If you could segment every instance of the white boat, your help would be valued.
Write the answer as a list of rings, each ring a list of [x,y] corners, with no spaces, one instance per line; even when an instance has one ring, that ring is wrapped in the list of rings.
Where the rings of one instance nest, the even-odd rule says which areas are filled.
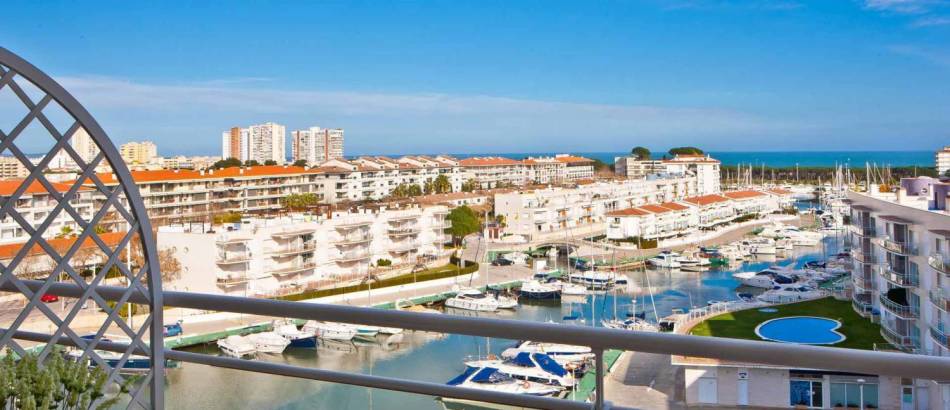
[[[258,352],[278,354],[282,353],[291,342],[276,332],[262,332],[247,336],[248,341],[254,344],[255,347]]]
[[[324,322],[310,320],[303,326],[303,331],[312,333],[322,339],[345,341],[352,340],[357,334],[356,328],[342,323]]]
[[[134,374],[147,373],[152,369],[150,357],[138,355],[129,355],[122,366],[119,370],[119,374]],[[94,350],[95,354],[108,366],[113,369],[119,366],[124,354],[118,352],[99,350]],[[67,348],[67,358],[76,362],[81,361],[84,350],[77,348]],[[120,337],[116,338],[110,337],[103,337],[100,341],[123,343],[127,344],[131,343],[131,339]],[[87,356],[84,360],[91,367],[99,366]],[[81,336],[81,338],[92,341],[92,337]]]
[[[636,317],[633,317],[622,320],[618,319],[602,321],[602,326],[613,329],[619,329],[652,332],[658,332],[659,330],[657,326],[643,319]]]
[[[570,282],[582,284],[589,289],[606,289],[613,285],[613,276],[607,272],[591,271],[587,271],[583,272],[578,272],[572,273],[569,277]]]
[[[488,295],[476,289],[467,288],[463,289],[459,289],[454,297],[450,298],[445,302],[445,306],[458,309],[480,311],[492,312],[499,309],[499,301],[494,296]]]
[[[516,297],[512,297],[501,295],[496,295],[494,296],[498,303],[498,309],[513,309],[517,308],[518,304],[518,300]]]
[[[568,295],[569,296],[574,295],[572,296],[587,295],[587,287],[578,284],[567,282],[557,282],[561,292],[562,296]]]
[[[314,332],[308,332],[303,330],[299,330],[296,325],[289,321],[274,322],[274,332],[289,341],[291,347],[312,348],[316,347],[316,336]]]
[[[232,335],[223,339],[219,339],[216,343],[220,350],[227,355],[239,358],[256,355],[257,351],[255,344],[243,336],[237,335]]]
[[[516,380],[511,376],[501,372],[498,369],[490,367],[467,367],[463,373],[448,382],[447,385],[483,390],[515,394],[521,394],[539,396],[548,396],[553,395],[563,390],[557,387],[530,381]]]
[[[511,359],[490,359],[465,361],[466,366],[475,367],[491,367],[514,378],[568,388],[574,386],[575,380],[572,374],[548,355],[541,353],[520,352]]]
[[[647,262],[656,267],[663,268],[681,268],[680,255],[676,253],[667,251],[663,251],[647,260]]]
[[[746,249],[750,254],[757,255],[776,255],[776,249],[774,240],[767,238],[754,238],[756,239],[743,240],[740,245],[741,247]]]
[[[540,353],[545,354],[552,358],[567,369],[575,369],[580,368],[595,357],[590,347],[551,343],[527,341],[518,344],[517,346],[504,350],[501,355],[504,359],[513,359],[520,353],[524,352],[529,353]]]
[[[756,298],[760,301],[770,303],[785,303],[818,298],[824,295],[822,291],[806,286],[795,284],[791,285],[779,286],[771,290],[765,292]]]
[[[522,283],[522,284],[519,290],[519,296],[524,298],[533,299],[559,299],[561,295],[561,287],[554,284],[542,283],[536,280],[530,280]]]

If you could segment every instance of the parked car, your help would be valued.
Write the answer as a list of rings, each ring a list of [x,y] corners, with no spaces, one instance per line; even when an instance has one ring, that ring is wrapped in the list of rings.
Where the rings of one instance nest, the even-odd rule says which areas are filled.
[[[59,297],[57,295],[49,294],[43,294],[40,298],[41,301],[45,303],[50,303],[59,301]]]
[[[501,258],[497,258],[490,264],[493,266],[507,266],[512,265],[515,263],[512,261],[507,259]]]
[[[178,320],[176,323],[163,326],[164,330],[164,337],[170,337],[177,336],[183,333],[182,322]]]

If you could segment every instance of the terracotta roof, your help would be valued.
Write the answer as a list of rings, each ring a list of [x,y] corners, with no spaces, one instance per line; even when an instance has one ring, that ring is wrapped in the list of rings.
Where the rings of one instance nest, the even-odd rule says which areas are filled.
[[[459,162],[461,166],[469,167],[488,166],[508,166],[521,165],[521,162],[513,159],[501,157],[473,157],[460,160]]]
[[[136,183],[149,182],[174,181],[231,178],[264,177],[270,176],[293,175],[324,173],[320,168],[307,169],[302,167],[275,165],[269,166],[233,167],[204,172],[192,170],[153,170],[131,171],[132,177]],[[117,183],[113,173],[101,173],[97,175],[106,183]]]
[[[11,180],[4,180],[0,181],[0,196],[10,196],[17,190],[24,180],[25,179],[15,179]],[[24,192],[24,194],[45,194],[49,193],[45,186],[39,182],[34,180],[27,188]],[[58,192],[63,193],[68,191],[72,187],[72,183],[62,183],[50,182],[50,184]],[[88,190],[92,188],[84,187],[79,190]]]
[[[688,207],[678,203],[672,202],[665,202],[658,205],[668,209],[678,211],[690,209]]]
[[[722,202],[726,202],[730,200],[729,198],[719,195],[712,194],[710,195],[706,195],[686,198],[682,201],[701,206]]]
[[[625,209],[617,210],[609,212],[605,215],[613,217],[636,216],[643,216],[648,215],[651,213],[638,208],[627,208]]]
[[[671,210],[667,208],[658,205],[652,204],[646,204],[648,205],[643,205],[639,207],[640,209],[648,211],[654,213],[659,214],[669,212],[671,212]]]
[[[565,163],[590,163],[594,162],[593,160],[588,158],[570,155],[564,155],[555,157],[557,161]]]
[[[752,190],[745,190],[741,191],[733,191],[723,192],[722,195],[732,199],[744,199],[765,196],[765,194],[761,192]]]
[[[22,248],[26,242],[16,243],[0,245],[0,260],[11,260]],[[76,237],[60,238],[47,239],[47,242],[58,252],[63,253],[75,243]],[[109,232],[107,233],[97,234],[107,246],[114,247],[119,243],[127,232]],[[36,243],[29,251],[28,256],[37,256],[46,254],[45,250]],[[81,249],[90,248],[100,249],[91,238],[87,238],[81,245]]]

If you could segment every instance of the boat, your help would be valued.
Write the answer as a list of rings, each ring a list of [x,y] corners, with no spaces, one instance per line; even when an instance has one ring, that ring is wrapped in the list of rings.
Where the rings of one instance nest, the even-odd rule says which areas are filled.
[[[729,264],[729,258],[725,255],[721,253],[718,248],[701,247],[698,255],[709,260],[711,266],[725,266]]]
[[[276,333],[290,342],[290,347],[301,348],[314,348],[317,346],[316,335],[314,332],[310,332],[299,330],[293,322],[289,321],[282,322],[275,322],[273,327],[275,333]]]
[[[776,249],[774,240],[767,238],[756,238],[754,239],[744,240],[740,243],[740,247],[746,249],[751,255],[772,255],[776,254]]]
[[[797,278],[786,275],[785,272],[770,268],[757,272],[741,272],[731,275],[738,280],[742,285],[752,287],[768,289],[772,289],[777,285],[791,284],[796,282]]]
[[[257,351],[255,344],[243,336],[237,335],[232,335],[223,339],[219,339],[216,343],[220,350],[227,355],[239,358],[256,355]]]
[[[539,353],[519,352],[515,357],[508,359],[499,359],[469,360],[465,362],[466,366],[473,367],[491,367],[514,378],[568,388],[573,387],[575,382],[574,376],[547,354]]]
[[[553,395],[563,390],[557,387],[536,382],[521,380],[517,380],[493,367],[469,367],[462,373],[446,383],[452,386],[514,394],[521,394],[537,396],[548,396]]]
[[[569,277],[570,282],[582,284],[589,289],[606,289],[613,285],[613,276],[605,272],[591,271],[587,271],[583,272],[572,273]]]
[[[648,259],[647,262],[652,265],[659,268],[681,268],[680,255],[673,252],[668,251],[664,251]]]
[[[530,280],[523,283],[522,284],[519,290],[519,296],[530,299],[559,299],[561,295],[561,290],[559,286],[553,284],[543,283],[536,280]]]
[[[562,296],[572,296],[587,295],[587,287],[578,284],[567,282],[556,282],[556,285],[559,286],[560,290]]]
[[[342,341],[350,341],[356,336],[357,332],[356,328],[345,324],[332,322],[322,322],[311,320],[306,323],[303,328],[303,331],[315,334],[319,338],[324,339]]]
[[[258,352],[264,353],[281,354],[291,342],[276,332],[261,332],[247,336],[247,340],[253,344]]]
[[[560,364],[566,368],[570,367],[578,370],[595,357],[591,347],[541,342],[525,341],[519,343],[515,346],[507,349],[502,352],[501,357],[507,359],[512,359],[521,353],[543,353],[553,358]]]
[[[778,286],[757,296],[757,300],[768,303],[785,303],[803,300],[809,300],[824,296],[823,292],[808,286],[804,286],[796,284],[790,285]]]
[[[151,360],[148,356],[134,355],[129,355],[119,370],[119,374],[135,374],[146,373],[151,370]],[[119,366],[124,354],[119,352],[100,350],[94,350],[94,353],[110,368],[114,369]],[[84,359],[82,357],[84,350],[77,348],[69,348],[65,356],[69,359],[75,361],[85,360],[91,368],[99,366],[88,356]],[[106,342],[130,343],[132,341],[127,338],[110,338],[104,337],[99,340]],[[92,336],[82,336],[81,338],[88,340],[92,340],[96,337]]]
[[[518,300],[516,297],[512,297],[498,294],[494,296],[498,303],[498,309],[513,309],[517,308],[518,304]]]
[[[607,328],[652,332],[658,332],[659,328],[655,325],[639,317],[630,317],[632,318],[622,319],[606,320],[602,321],[602,325]]]
[[[468,288],[463,289],[459,289],[454,297],[450,298],[445,302],[445,306],[458,309],[478,311],[494,312],[499,309],[499,300],[493,296],[489,295],[476,289]]]

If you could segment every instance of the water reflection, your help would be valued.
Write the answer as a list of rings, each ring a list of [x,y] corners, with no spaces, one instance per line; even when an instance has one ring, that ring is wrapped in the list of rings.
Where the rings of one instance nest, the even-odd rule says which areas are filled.
[[[709,301],[735,300],[738,283],[731,276],[735,271],[760,270],[774,264],[801,266],[808,261],[821,259],[838,251],[835,238],[826,238],[822,247],[796,249],[786,258],[768,258],[747,262],[735,267],[704,272],[689,272],[652,270],[626,273],[632,283],[621,292],[604,292],[582,296],[565,297],[561,302],[533,301],[522,303],[516,310],[491,313],[452,310],[448,313],[568,324],[578,326],[600,326],[601,320],[627,316],[635,311],[644,312],[649,321],[669,315],[674,309],[705,305]],[[380,409],[436,409],[442,406],[430,397],[224,369],[185,363],[182,369],[168,371],[166,400],[169,408],[183,408]],[[289,349],[282,355],[263,355],[259,360],[309,367],[443,383],[465,370],[461,358],[470,355],[499,354],[515,341],[408,331],[400,335],[382,336],[368,341],[346,342],[322,342],[317,349]],[[219,354],[213,345],[190,349],[200,353]]]

